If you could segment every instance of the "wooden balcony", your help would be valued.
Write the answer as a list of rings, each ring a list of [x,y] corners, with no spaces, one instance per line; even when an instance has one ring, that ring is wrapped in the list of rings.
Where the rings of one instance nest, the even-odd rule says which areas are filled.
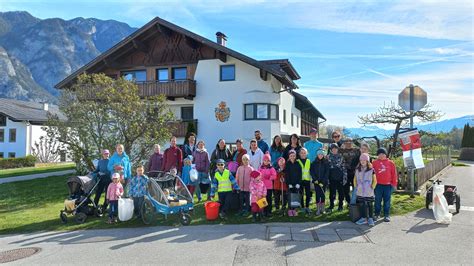
[[[188,125],[191,123],[193,124],[194,128],[194,133],[197,134],[198,124],[198,120],[196,119],[192,120],[183,120],[171,122],[169,124],[172,129],[171,130],[172,135],[176,137],[185,137],[188,129]]]
[[[139,91],[141,97],[153,96],[163,94],[169,99],[180,98],[193,99],[196,95],[196,80],[172,80],[164,82],[160,81],[153,80],[151,81],[140,82],[136,84],[139,88],[140,92]]]

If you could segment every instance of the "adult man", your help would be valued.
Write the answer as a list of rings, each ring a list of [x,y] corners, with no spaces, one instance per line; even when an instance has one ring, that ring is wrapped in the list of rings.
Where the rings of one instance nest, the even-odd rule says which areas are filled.
[[[262,139],[262,135],[260,130],[257,130],[254,132],[255,138],[257,141],[258,148],[265,154],[269,151],[269,147],[268,143],[267,143]]]
[[[165,150],[163,158],[162,171],[167,172],[168,172],[172,169],[175,168],[178,173],[180,173],[182,169],[182,153],[181,149],[178,148],[176,144],[176,138],[177,137],[173,136],[170,139],[170,146],[169,148]]]
[[[308,153],[308,159],[312,162],[314,161],[317,155],[317,152],[318,150],[323,148],[323,144],[317,140],[318,135],[318,131],[316,128],[312,128],[309,133],[310,137],[310,140],[304,143],[304,147],[307,149]]]

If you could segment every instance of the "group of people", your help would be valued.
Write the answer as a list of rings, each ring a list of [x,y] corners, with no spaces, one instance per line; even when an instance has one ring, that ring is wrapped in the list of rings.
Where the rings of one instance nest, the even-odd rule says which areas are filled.
[[[397,186],[397,174],[395,164],[387,158],[387,151],[383,148],[377,149],[377,157],[373,161],[369,155],[369,147],[366,142],[355,147],[351,138],[342,138],[340,131],[333,131],[332,142],[327,149],[318,139],[318,130],[313,128],[310,132],[310,139],[302,145],[299,136],[295,134],[291,135],[288,146],[283,144],[281,136],[275,135],[270,146],[265,142],[259,129],[254,132],[255,138],[250,141],[248,151],[245,147],[242,139],[235,140],[236,148],[231,152],[224,139],[220,139],[211,153],[206,150],[204,141],[200,140],[196,142],[196,135],[190,133],[181,149],[177,145],[175,136],[170,139],[170,146],[162,154],[160,145],[156,144],[146,167],[138,167],[136,175],[132,178],[130,162],[121,145],[117,145],[115,154],[108,160],[109,153],[106,149],[96,171],[100,175],[112,176],[113,186],[108,185],[112,195],[107,190],[107,197],[112,210],[116,210],[115,199],[123,194],[119,179],[130,180],[130,195],[134,200],[136,207],[140,206],[146,191],[146,182],[148,177],[144,174],[144,169],[150,177],[161,171],[178,173],[192,195],[197,197],[198,201],[214,199],[217,193],[220,204],[219,214],[222,219],[229,213],[232,197],[238,194],[241,209],[236,215],[247,216],[251,214],[254,221],[258,221],[273,215],[274,210],[283,215],[298,216],[298,208],[307,215],[311,215],[310,206],[315,193],[316,215],[334,211],[336,194],[338,199],[337,211],[343,210],[344,203],[361,205],[362,218],[355,223],[373,225],[382,212],[382,200],[384,221],[390,222],[390,211],[391,195]],[[100,195],[110,182],[110,178],[99,184],[95,200],[98,204]],[[197,178],[190,178],[191,169],[197,171]],[[326,209],[326,190],[329,190],[329,205]],[[109,222],[114,222],[114,211],[109,213]],[[297,209],[293,203],[299,201]]]

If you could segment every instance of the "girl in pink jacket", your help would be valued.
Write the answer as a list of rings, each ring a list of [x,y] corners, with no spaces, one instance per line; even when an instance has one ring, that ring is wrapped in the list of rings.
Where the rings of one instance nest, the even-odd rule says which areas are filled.
[[[263,213],[263,210],[258,206],[257,201],[261,199],[262,198],[266,197],[267,193],[267,190],[263,181],[262,180],[262,176],[260,172],[255,170],[250,173],[251,178],[250,187],[250,195],[251,209],[253,218],[253,222],[260,221],[261,221]]]
[[[118,199],[122,196],[124,191],[123,188],[122,184],[120,182],[120,177],[119,173],[114,173],[112,176],[112,183],[110,183],[107,189],[106,199],[108,200],[110,208],[109,211],[109,218],[107,222],[107,223],[111,224],[115,222],[117,222],[118,206]]]
[[[250,173],[254,170],[250,164],[250,159],[248,154],[244,154],[242,157],[242,165],[237,168],[236,175],[236,180],[238,185],[240,189],[239,197],[240,203],[240,215],[246,217],[249,215],[251,207],[250,204],[250,184],[251,180]]]
[[[264,211],[264,215],[267,217],[271,217],[273,197],[273,182],[276,178],[277,177],[277,173],[275,169],[273,167],[271,163],[271,158],[270,154],[265,154],[263,157],[263,163],[259,170],[262,176],[263,183],[264,183],[267,190],[266,196],[268,204]]]

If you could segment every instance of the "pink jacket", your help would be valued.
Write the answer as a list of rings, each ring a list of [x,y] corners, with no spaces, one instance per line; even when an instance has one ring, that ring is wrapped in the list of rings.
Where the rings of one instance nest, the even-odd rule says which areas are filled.
[[[106,197],[109,201],[114,200],[118,200],[118,198],[122,196],[124,191],[121,183],[113,183],[113,182],[109,184]]]
[[[250,185],[251,179],[250,174],[254,169],[250,166],[251,165],[247,166],[241,165],[243,166],[239,166],[236,173],[236,177],[237,183],[241,191],[250,191]]]
[[[256,181],[256,179],[252,179],[250,183],[250,202],[252,203],[256,203],[257,201],[258,200],[264,197],[266,197],[267,193],[267,190],[264,183],[261,181]]]
[[[273,183],[272,181],[276,179],[277,175],[276,171],[273,167],[267,168],[263,166],[258,170],[260,171],[262,175],[262,179],[266,187],[266,189],[273,189]]]

